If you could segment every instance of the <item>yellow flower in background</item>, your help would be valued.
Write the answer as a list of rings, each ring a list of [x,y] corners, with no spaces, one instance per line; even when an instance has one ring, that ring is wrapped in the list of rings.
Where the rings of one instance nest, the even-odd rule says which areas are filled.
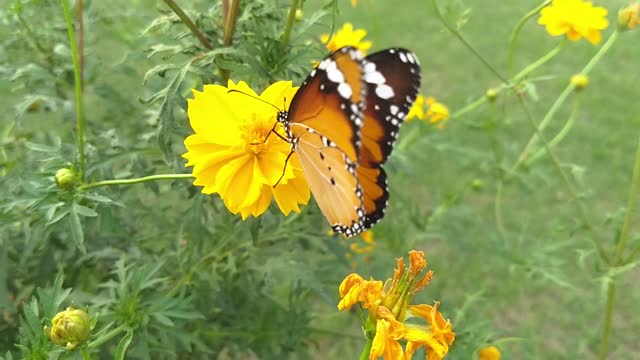
[[[351,0],[352,7],[356,7],[358,2],[358,0]]]
[[[276,122],[277,113],[270,105],[249,97],[254,96],[272,104],[282,104],[285,98],[292,99],[297,89],[291,82],[280,81],[271,85],[259,96],[244,82],[234,83],[230,80],[227,87],[216,85],[205,85],[203,92],[193,90],[194,98],[188,100],[188,114],[191,126],[196,133],[186,138],[185,143],[188,152],[182,156],[188,160],[186,166],[193,166],[194,185],[203,187],[202,194],[219,194],[228,210],[235,214],[240,213],[244,220],[251,215],[258,216],[265,212],[273,198],[284,215],[288,215],[291,211],[300,212],[299,204],[306,204],[310,196],[310,191],[295,153],[291,156],[283,176],[277,187],[273,187],[282,175],[286,158],[290,151],[290,144],[274,134],[267,136]],[[284,131],[279,123],[275,130],[284,137]],[[228,92],[233,89],[246,93]]]
[[[409,122],[416,118],[420,120],[424,120],[424,105],[425,99],[423,95],[419,94],[418,94],[415,101],[408,114],[407,113],[406,121]]]
[[[356,242],[352,242],[349,247],[352,253],[357,254],[365,254],[374,251],[377,245],[376,240],[375,242],[373,231],[371,230],[365,230],[360,236],[364,244]]]
[[[636,28],[640,23],[640,3],[635,2],[624,8],[619,12],[618,20],[620,28],[624,30],[630,30]]]
[[[490,346],[480,349],[478,353],[479,359],[480,360],[500,360],[501,356],[501,353],[497,347],[493,346]]]
[[[369,360],[375,360],[382,356],[384,360],[410,359],[417,348],[424,347],[426,352],[426,359],[432,360],[441,359],[446,355],[455,338],[455,334],[452,330],[452,325],[438,310],[439,302],[435,302],[434,306],[426,305],[409,305],[413,295],[427,285],[433,277],[433,271],[428,271],[422,275],[427,265],[423,252],[412,250],[409,254],[409,265],[407,269],[403,258],[397,259],[397,265],[392,279],[388,279],[383,287],[382,282],[373,279],[365,280],[360,275],[353,273],[347,276],[340,285],[339,292],[341,299],[338,305],[339,310],[344,310],[358,303],[364,308],[368,310],[368,317],[363,327],[372,341],[372,345],[369,355]],[[413,322],[404,322],[411,317],[425,320],[426,326]],[[400,342],[403,338],[407,343],[404,351]]]
[[[358,49],[365,55],[367,50],[371,48],[372,44],[370,41],[363,41],[363,39],[366,35],[366,31],[363,29],[354,29],[352,24],[347,22],[343,26],[341,29],[337,30],[333,36],[329,37],[329,34],[325,34],[321,35],[321,41],[326,44],[327,49],[331,52],[336,51],[336,50],[345,46],[352,46]]]
[[[430,124],[440,123],[438,127],[443,128],[445,123],[449,116],[449,109],[445,105],[441,103],[436,101],[436,99],[432,97],[425,98],[425,104],[429,107],[424,116],[428,119]]]
[[[608,20],[606,19],[607,11],[604,7],[594,7],[591,2],[580,0],[553,0],[552,4],[546,7],[541,10],[541,16],[537,23],[545,26],[548,33],[553,36],[557,36],[566,35],[571,41],[578,41],[583,37],[593,44],[598,44],[601,40],[602,36],[600,31],[606,29],[608,25]]]

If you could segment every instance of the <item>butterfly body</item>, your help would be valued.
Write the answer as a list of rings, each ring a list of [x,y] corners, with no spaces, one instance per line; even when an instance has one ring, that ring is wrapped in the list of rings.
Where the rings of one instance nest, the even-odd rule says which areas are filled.
[[[391,152],[399,128],[415,99],[420,85],[419,65],[415,56],[407,50],[394,48],[381,51],[363,58],[356,48],[344,47],[326,57],[308,76],[292,100],[288,111],[279,112],[277,118],[284,128],[292,152],[296,153],[316,201],[335,232],[353,236],[371,227],[383,217],[388,198],[386,175],[382,166]]]

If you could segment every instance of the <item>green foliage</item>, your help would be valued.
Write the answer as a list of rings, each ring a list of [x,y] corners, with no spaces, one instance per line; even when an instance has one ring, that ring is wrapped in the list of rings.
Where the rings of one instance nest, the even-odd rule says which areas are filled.
[[[636,341],[638,293],[627,280],[637,274],[640,239],[631,221],[633,201],[625,202],[639,121],[628,116],[640,112],[634,99],[637,47],[627,46],[609,52],[572,108],[561,103],[544,133],[546,140],[557,139],[549,155],[542,138],[535,147],[536,160],[519,164],[518,156],[535,131],[518,99],[524,99],[537,125],[569,81],[600,48],[571,43],[570,57],[565,52],[505,83],[494,76],[448,33],[442,31],[441,19],[507,77],[509,28],[535,4],[523,2],[442,2],[440,20],[428,1],[408,1],[401,9],[392,2],[363,1],[353,10],[346,1],[302,1],[304,19],[295,23],[288,42],[283,41],[290,1],[241,1],[234,34],[226,44],[222,2],[184,1],[179,4],[210,44],[200,41],[165,1],[83,1],[83,99],[85,106],[85,177],[81,180],[74,107],[74,73],[64,17],[59,0],[13,0],[0,14],[0,84],[4,112],[0,129],[0,359],[26,359],[357,358],[364,343],[356,314],[336,312],[338,284],[350,271],[384,280],[391,272],[394,260],[414,248],[424,249],[437,278],[415,300],[429,304],[438,298],[457,335],[448,358],[469,360],[484,346],[497,345],[505,358],[595,358],[603,336],[601,326],[612,286],[620,286],[610,349],[611,358],[631,358]],[[344,19],[367,29],[376,50],[386,45],[412,48],[422,59],[425,95],[434,95],[451,107],[451,118],[442,132],[419,121],[406,124],[388,164],[391,200],[385,219],[375,227],[376,251],[357,255],[348,249],[354,243],[327,235],[328,225],[314,204],[285,218],[274,207],[261,217],[244,220],[227,212],[218,196],[202,195],[189,179],[175,178],[124,185],[118,181],[165,173],[185,174],[183,138],[192,133],[186,111],[192,89],[201,89],[204,84],[245,81],[258,91],[281,79],[299,83],[326,50],[317,35],[334,32]],[[43,330],[58,312],[71,305],[88,309],[93,324],[90,339],[78,349],[71,352],[50,342]],[[555,45],[542,28],[528,22],[519,37],[514,66],[526,69]],[[77,41],[80,33],[76,1],[71,3]],[[606,262],[593,244],[601,244],[612,259]],[[496,89],[496,99],[484,99],[488,88]],[[70,177],[65,185],[59,181],[60,169]],[[586,207],[585,217],[576,206]]]

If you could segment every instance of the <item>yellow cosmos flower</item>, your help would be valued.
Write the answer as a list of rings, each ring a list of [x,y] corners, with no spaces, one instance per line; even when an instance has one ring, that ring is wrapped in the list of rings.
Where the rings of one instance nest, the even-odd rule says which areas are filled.
[[[636,2],[631,4],[627,7],[620,10],[618,20],[619,18],[619,25],[622,30],[630,30],[636,28],[640,23],[640,3]]]
[[[432,97],[425,98],[425,103],[428,107],[425,117],[428,119],[430,124],[440,123],[438,127],[443,128],[445,123],[449,116],[449,109],[445,105],[441,103],[436,101],[436,99]]]
[[[438,301],[434,306],[424,305],[409,305],[414,294],[428,284],[433,277],[433,271],[428,271],[420,278],[427,265],[423,251],[409,251],[409,268],[405,267],[404,258],[397,259],[397,265],[392,279],[388,279],[383,288],[382,282],[374,280],[365,280],[359,275],[354,273],[347,276],[339,288],[341,300],[338,305],[339,310],[344,310],[359,302],[369,312],[366,322],[363,326],[371,341],[370,360],[375,360],[382,356],[384,360],[410,359],[417,348],[425,347],[428,360],[440,360],[447,354],[455,338],[452,328],[452,324],[438,311]],[[427,324],[405,323],[406,319],[414,317],[424,319]],[[407,345],[403,351],[401,341],[406,341]]]
[[[550,6],[546,7],[541,10],[541,16],[538,23],[545,26],[548,33],[553,36],[557,36],[566,35],[571,41],[578,41],[583,37],[593,44],[598,44],[601,40],[602,36],[600,31],[606,29],[608,25],[608,20],[606,19],[607,11],[604,7],[594,7],[591,2],[580,0],[554,0]]]
[[[203,92],[194,90],[194,99],[188,100],[188,114],[191,126],[196,133],[186,138],[185,143],[188,152],[182,156],[188,160],[187,166],[193,166],[194,185],[203,187],[202,194],[219,194],[228,210],[235,214],[240,213],[244,221],[249,215],[258,216],[265,212],[273,198],[284,215],[288,215],[291,211],[300,212],[299,204],[306,204],[310,196],[310,191],[303,174],[301,166],[295,154],[290,159],[285,170],[285,160],[290,151],[290,144],[274,134],[268,135],[276,122],[276,111],[269,105],[250,97],[258,97],[268,103],[281,105],[285,99],[292,99],[297,89],[291,82],[282,81],[271,85],[259,96],[244,82],[234,83],[230,80],[227,87],[216,85],[205,85]],[[279,123],[275,128],[280,135],[285,136],[282,127]],[[284,172],[284,175],[277,187],[273,187]],[[246,94],[232,92],[228,90],[237,90]]]
[[[480,349],[478,353],[479,357],[479,360],[500,360],[501,356],[501,353],[497,347],[493,346],[491,346]]]
[[[406,120],[407,122],[411,121],[416,118],[423,121],[425,112],[424,111],[424,107],[425,99],[423,95],[419,94],[420,95],[417,95],[416,99],[408,114],[407,115]]]
[[[352,7],[356,7],[358,2],[358,0],[351,0]]]
[[[363,41],[363,39],[366,35],[366,31],[363,29],[354,29],[352,24],[347,22],[343,26],[341,29],[337,30],[333,36],[329,37],[329,34],[325,34],[321,35],[321,41],[326,44],[327,49],[332,52],[345,46],[352,46],[360,50],[364,56],[373,44],[369,41]]]

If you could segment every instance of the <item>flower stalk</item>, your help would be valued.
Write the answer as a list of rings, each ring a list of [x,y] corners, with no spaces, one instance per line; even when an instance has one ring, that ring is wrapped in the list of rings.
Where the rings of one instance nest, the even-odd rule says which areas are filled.
[[[531,10],[520,19],[513,31],[511,35],[509,43],[508,62],[508,74],[512,74],[513,65],[513,61],[515,53],[516,43],[522,28],[528,20],[535,16],[539,14],[540,10],[551,3],[553,0],[546,0]]]
[[[299,4],[299,0],[292,0],[292,3],[289,12],[286,25],[282,35],[281,42],[283,48],[286,48],[288,45],[294,22],[295,22],[295,17]]]
[[[209,50],[213,50],[213,46],[203,33],[201,32],[195,24],[189,17],[180,7],[175,1],[171,0],[163,0],[190,30],[196,37],[205,48]]]
[[[79,61],[78,50],[76,46],[74,31],[71,17],[67,0],[61,0],[68,33],[74,70],[75,93],[76,99],[76,117],[77,137],[78,167],[78,176],[81,182],[84,180],[85,161],[84,152],[84,131],[83,108],[83,100],[82,87],[81,70]]]
[[[121,185],[128,185],[140,183],[145,182],[161,180],[165,180],[186,179],[193,178],[193,174],[159,174],[137,178],[127,179],[120,179],[104,180],[91,183],[80,186],[80,190],[87,190],[93,188],[106,186]]]

